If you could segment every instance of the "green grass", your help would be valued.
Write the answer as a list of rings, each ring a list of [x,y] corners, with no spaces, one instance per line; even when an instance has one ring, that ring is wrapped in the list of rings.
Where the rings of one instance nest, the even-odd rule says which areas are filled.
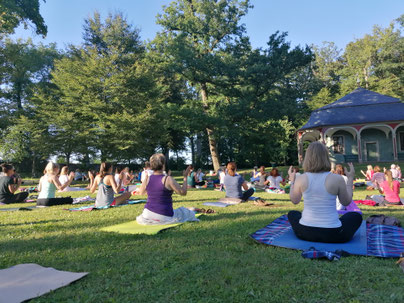
[[[275,203],[279,207],[269,208],[257,207],[249,203],[223,208],[216,208],[216,214],[202,216],[200,222],[187,223],[154,236],[117,234],[99,231],[101,227],[133,220],[141,213],[144,205],[123,206],[119,208],[90,212],[70,212],[63,210],[67,206],[57,206],[29,211],[0,212],[1,227],[0,269],[21,263],[37,263],[43,266],[64,270],[90,273],[84,279],[34,300],[32,302],[404,302],[403,282],[404,274],[395,264],[396,260],[354,256],[343,258],[337,262],[302,259],[299,251],[267,246],[254,242],[249,235],[292,209],[302,209],[302,203],[295,207],[289,200],[288,195],[279,195],[259,193],[260,196]],[[189,190],[187,197],[175,196],[175,207],[184,206],[202,207],[202,203],[223,197],[224,193],[211,190]],[[395,216],[404,222],[404,209],[391,207],[381,208],[363,207],[364,217],[381,213]],[[355,190],[354,199],[360,199],[376,191]],[[89,192],[71,192],[62,195],[83,196]],[[28,203],[2,207],[11,207],[35,205]]]

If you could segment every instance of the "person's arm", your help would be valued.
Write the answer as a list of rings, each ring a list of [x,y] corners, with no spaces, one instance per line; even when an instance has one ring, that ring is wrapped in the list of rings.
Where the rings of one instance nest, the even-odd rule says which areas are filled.
[[[21,178],[17,178],[17,182],[12,184],[9,184],[8,187],[9,191],[13,194],[17,191],[20,186],[22,182]]]
[[[141,195],[145,195],[146,193],[146,187],[149,181],[149,177],[147,173],[144,171],[142,172],[142,176],[143,182],[142,180],[141,186],[139,190],[139,194]]]
[[[117,184],[114,177],[110,175],[111,176],[107,176],[110,181],[112,187],[115,193],[118,194],[121,188],[124,176],[124,172],[121,172],[119,176],[119,183]]]
[[[365,178],[367,178],[367,177],[366,173],[362,170],[360,171]]]
[[[74,172],[72,172],[69,174],[69,178],[67,182],[62,185],[59,180],[60,179],[56,176],[52,176],[51,178],[52,182],[56,187],[57,189],[61,191],[63,190],[70,185],[73,180],[75,175]]]
[[[39,181],[38,188],[38,192],[41,192],[41,188],[42,180],[44,177],[45,176],[42,176]]]
[[[248,186],[247,182],[245,180],[242,184],[242,188],[246,191],[249,189]]]
[[[190,167],[186,167],[188,168],[183,172],[183,183],[181,187],[178,183],[177,183],[175,179],[170,176],[165,177],[168,178],[167,181],[168,188],[169,188],[178,194],[181,195],[185,196],[187,193],[187,177],[189,173],[190,169]]]
[[[281,177],[280,184],[284,186],[286,185],[286,179],[285,182],[281,176],[280,179]]]
[[[353,181],[355,174],[355,172],[354,167],[352,163],[348,163],[349,169],[349,171],[346,167],[344,170],[346,176],[348,179],[347,183],[342,177],[336,179],[336,184],[338,188],[337,192],[339,193],[337,194],[341,204],[345,206],[349,205],[352,201],[353,191]],[[333,176],[334,178],[338,176]]]
[[[290,199],[293,204],[299,204],[302,198],[303,189],[302,191],[303,179],[307,176],[301,175],[297,177],[296,176],[296,171],[293,166],[290,166],[289,170],[288,171],[289,180],[291,181],[290,186]]]
[[[100,176],[96,176],[94,179],[94,176],[91,184],[90,191],[92,193],[94,193],[98,185],[100,180]]]

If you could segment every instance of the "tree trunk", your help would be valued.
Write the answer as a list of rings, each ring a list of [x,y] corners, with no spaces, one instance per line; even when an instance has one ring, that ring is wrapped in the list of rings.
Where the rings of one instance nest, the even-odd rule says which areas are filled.
[[[363,70],[365,82],[365,86],[367,90],[368,88],[368,75],[366,66]]]
[[[215,133],[213,126],[208,126],[206,127],[209,143],[209,147],[211,155],[213,167],[216,172],[220,169],[220,164],[219,153],[215,136],[214,137]],[[207,88],[206,83],[202,83],[201,86],[201,94],[203,105],[205,111],[206,113],[209,108],[208,99]]]
[[[34,154],[32,157],[32,168],[31,173],[33,178],[37,177],[36,176],[36,158]]]
[[[190,139],[191,149],[191,155],[192,165],[195,166],[195,149],[194,138],[195,137],[191,136],[188,138]]]
[[[69,166],[70,164],[71,153],[66,153],[65,155],[66,161],[66,165]]]

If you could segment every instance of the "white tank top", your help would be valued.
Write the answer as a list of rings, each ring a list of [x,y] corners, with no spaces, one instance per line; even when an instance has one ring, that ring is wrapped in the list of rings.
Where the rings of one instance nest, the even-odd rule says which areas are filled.
[[[336,209],[336,195],[331,194],[326,190],[325,183],[326,178],[331,172],[325,172],[323,173],[305,173],[308,178],[308,188],[303,192],[304,206],[302,216],[299,222],[303,225],[312,227],[331,228],[337,228],[341,226],[341,222],[339,219],[338,213]]]

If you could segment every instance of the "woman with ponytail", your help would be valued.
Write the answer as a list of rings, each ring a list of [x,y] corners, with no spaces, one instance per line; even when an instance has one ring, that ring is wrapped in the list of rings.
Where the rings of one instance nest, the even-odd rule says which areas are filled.
[[[399,196],[400,192],[400,182],[395,180],[393,180],[393,176],[391,170],[386,170],[385,173],[386,181],[384,181],[381,185],[381,187],[385,196],[385,201],[387,204],[394,205],[400,205],[402,204],[401,200]]]
[[[125,204],[130,197],[132,193],[126,192],[119,196],[114,199],[114,193],[117,194],[120,192],[122,185],[122,181],[124,177],[124,171],[120,172],[118,176],[118,185],[112,173],[114,169],[110,163],[102,162],[100,168],[100,172],[95,178],[95,179],[90,181],[92,185],[90,190],[92,194],[98,188],[95,205],[97,207],[101,207],[118,205]],[[94,178],[92,175],[90,178]]]
[[[71,197],[57,198],[55,196],[56,189],[62,191],[70,185],[73,180],[74,176],[74,172],[70,172],[67,182],[62,185],[59,180],[58,176],[59,172],[59,165],[50,161],[45,168],[44,175],[40,178],[38,189],[40,192],[38,196],[37,205],[40,206],[49,206],[67,204],[72,204],[73,200]]]
[[[8,204],[13,203],[19,203],[24,201],[28,196],[28,192],[23,192],[16,194],[14,194],[20,186],[22,181],[20,177],[15,177],[15,170],[13,166],[9,164],[2,164],[1,167],[3,175],[0,178],[0,203]]]
[[[227,173],[224,178],[224,185],[226,192],[226,198],[237,198],[243,201],[247,201],[249,197],[251,197],[255,190],[252,188],[249,189],[247,183],[242,176],[236,173],[237,166],[235,162],[229,162],[227,165]],[[242,192],[242,190],[243,189],[246,191]]]

